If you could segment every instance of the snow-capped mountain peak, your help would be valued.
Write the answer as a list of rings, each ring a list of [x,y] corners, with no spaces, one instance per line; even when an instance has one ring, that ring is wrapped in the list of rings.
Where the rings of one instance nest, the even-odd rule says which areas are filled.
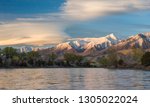
[[[111,34],[104,37],[94,38],[79,38],[69,39],[68,42],[59,44],[56,46],[57,51],[58,50],[63,50],[61,51],[66,50],[76,50],[78,52],[87,52],[89,50],[94,49],[98,51],[100,51],[109,47],[116,44],[118,41],[117,37],[113,34]]]
[[[87,56],[91,56],[103,54],[106,54],[110,48],[116,49],[116,51],[125,50],[136,48],[142,48],[144,50],[150,50],[150,33],[140,33],[142,34],[133,35],[135,36],[130,36],[129,38],[122,40],[118,40],[118,38],[113,34],[108,35],[103,37],[93,38],[77,38],[69,39],[67,42],[61,43],[54,47],[52,51],[56,52],[58,55],[62,55],[67,52],[82,55]]]
[[[132,36],[125,40],[123,40],[116,45],[117,49],[120,50],[125,49],[129,49],[135,47],[136,48],[149,49],[150,47],[150,34],[149,36],[150,33],[141,34],[143,33]]]
[[[116,36],[112,33],[106,36],[107,39],[118,40]]]

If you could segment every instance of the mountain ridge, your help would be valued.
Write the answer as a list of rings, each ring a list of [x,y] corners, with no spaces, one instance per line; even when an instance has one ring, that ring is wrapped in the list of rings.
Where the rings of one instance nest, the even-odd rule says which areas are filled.
[[[93,56],[97,54],[105,53],[108,49],[113,48],[118,51],[123,50],[125,50],[133,48],[141,48],[145,50],[150,50],[150,32],[146,32],[148,33],[140,33],[136,35],[131,36],[126,39],[120,40],[116,37],[113,33],[105,36],[104,37],[92,38],[75,38],[69,39],[65,42],[59,44],[49,48],[36,48],[38,49],[32,48],[33,51],[39,50],[41,51],[48,50],[45,52],[49,52],[46,54],[53,52],[59,55],[63,55],[65,53],[72,53],[81,55],[85,56],[89,55],[93,55]],[[28,52],[32,49],[28,48],[30,47],[29,45],[26,49],[26,47],[20,47],[20,50],[26,50],[22,52]],[[18,47],[17,49],[19,49]]]
[[[150,49],[150,33],[141,33],[136,35],[135,35],[128,38],[119,42],[119,43],[115,45],[113,46],[119,50],[128,49],[135,48]]]
[[[56,45],[56,47],[54,47],[54,51],[58,52],[59,53],[69,52],[82,53],[84,55],[88,55],[86,54],[90,53],[91,50],[100,51],[109,47],[118,43],[119,40],[118,39],[114,34],[109,34],[111,35],[106,35],[105,37],[93,38],[75,38],[71,39],[64,43],[59,43],[61,44]]]

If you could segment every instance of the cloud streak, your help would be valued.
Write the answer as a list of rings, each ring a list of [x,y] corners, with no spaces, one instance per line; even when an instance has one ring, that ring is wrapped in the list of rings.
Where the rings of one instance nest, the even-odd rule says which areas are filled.
[[[66,1],[62,7],[62,9],[67,16],[68,17],[71,19],[76,20],[87,20],[102,16],[103,16],[115,13],[126,12],[135,11],[145,9],[150,9],[150,5],[149,7],[150,1],[148,0],[66,0]]]
[[[65,33],[64,32],[65,28],[75,22],[81,21],[92,20],[92,19],[104,16],[115,13],[125,12],[136,11],[146,9],[150,9],[150,0],[66,0],[66,1],[61,7],[61,12],[44,14],[38,15],[33,16],[24,18],[25,17],[17,17],[15,21],[11,21],[7,23],[3,22],[0,22],[0,45],[12,45],[21,44],[36,45],[55,44],[59,43],[63,41],[67,38],[70,37]]]
[[[67,36],[62,30],[63,30],[62,27],[61,27],[55,23],[37,23],[29,22],[31,23],[25,22],[14,22],[16,23],[11,23],[0,25],[0,35],[1,33],[0,45],[11,45],[22,44],[37,45],[54,44],[61,43],[59,42],[65,41],[63,40],[68,37]]]

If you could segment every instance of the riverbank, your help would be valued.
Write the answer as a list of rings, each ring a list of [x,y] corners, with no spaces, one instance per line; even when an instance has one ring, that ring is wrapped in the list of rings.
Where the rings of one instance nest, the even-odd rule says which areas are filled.
[[[0,67],[0,69],[35,69],[50,68],[97,68],[112,69],[123,69],[138,70],[143,70],[150,71],[150,66],[144,67],[146,66],[139,65],[135,65],[137,66],[120,66],[116,67],[112,66],[104,67],[85,67],[79,66],[81,67],[77,66],[73,67],[74,66],[64,66],[66,67],[62,66],[48,66],[42,67],[44,66],[40,67],[36,67],[38,66],[34,67],[16,67],[12,66],[8,67]]]

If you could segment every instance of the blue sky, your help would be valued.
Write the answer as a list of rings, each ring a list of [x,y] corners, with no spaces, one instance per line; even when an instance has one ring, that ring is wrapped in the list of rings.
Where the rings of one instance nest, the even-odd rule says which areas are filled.
[[[113,33],[118,37],[122,39],[135,34],[139,33],[150,32],[150,19],[149,21],[150,13],[150,5],[149,7],[150,1],[148,0],[90,0],[0,0],[0,45],[11,45],[20,44],[24,45],[27,44],[34,45],[38,45],[57,44],[62,42],[69,38],[80,37],[99,37],[107,35]]]
[[[65,0],[0,0],[0,15],[1,13],[0,20],[10,19],[8,20],[10,20],[14,19],[18,17],[29,17],[33,16],[37,14],[40,14],[58,12],[60,11],[60,8],[59,8]]]
[[[93,36],[98,37],[102,35],[106,35],[112,33],[113,33],[121,39],[127,38],[129,36],[134,35],[139,33],[150,32],[150,21],[149,19],[150,15],[150,11],[139,11],[135,12],[127,13],[118,14],[107,16],[100,18],[96,18],[98,19],[88,21],[81,23],[74,24],[66,29],[66,33],[67,31],[71,36],[76,37],[76,35],[82,35],[82,37],[85,37],[93,35]]]
[[[63,0],[0,0],[0,13],[4,13],[17,14],[31,14],[42,13],[55,12],[59,11],[59,9],[60,5],[65,1]]]

